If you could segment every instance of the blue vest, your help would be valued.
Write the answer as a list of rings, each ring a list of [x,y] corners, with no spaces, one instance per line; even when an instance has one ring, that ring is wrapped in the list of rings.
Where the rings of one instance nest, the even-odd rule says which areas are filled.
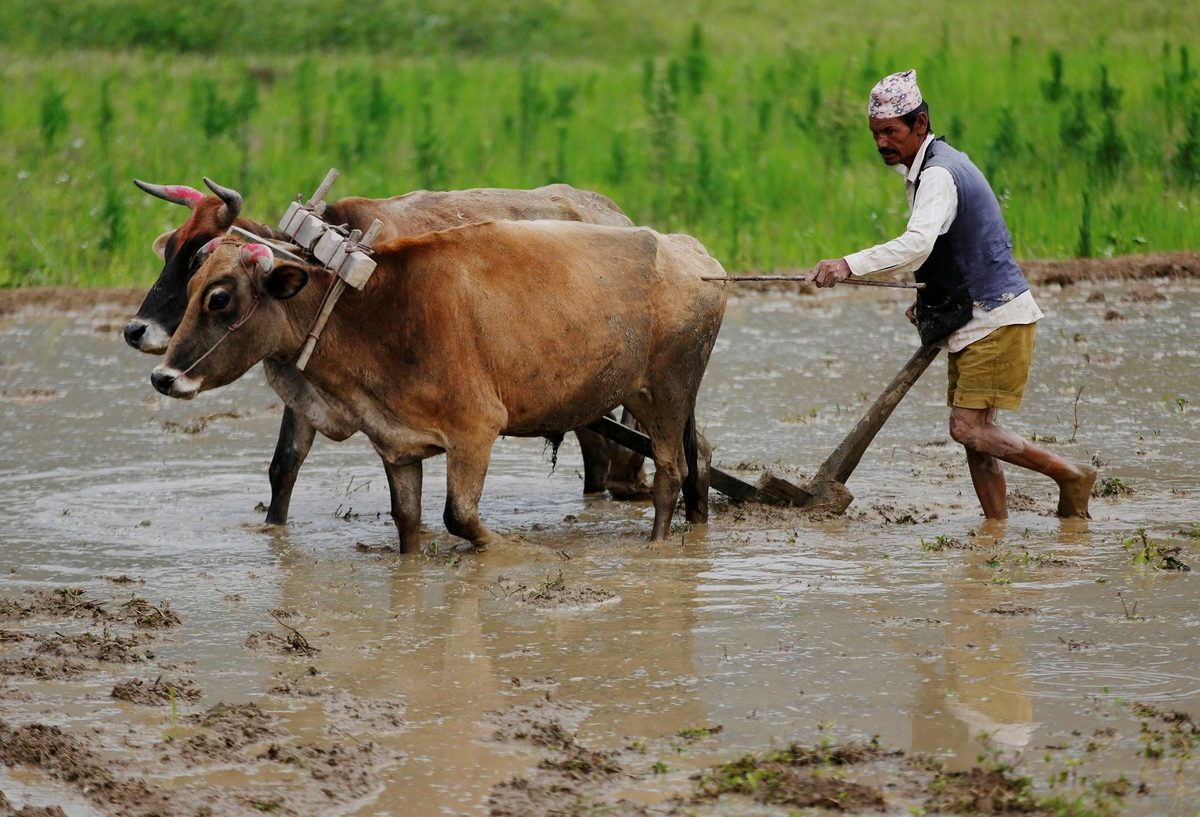
[[[931,254],[915,274],[916,280],[927,285],[918,292],[916,308],[917,327],[923,343],[932,344],[969,322],[974,304],[988,311],[1010,301],[1030,288],[1012,253],[1012,241],[995,195],[983,175],[964,153],[939,138],[929,144],[920,173],[929,167],[942,167],[951,174],[957,190],[957,214],[948,231],[937,238]]]

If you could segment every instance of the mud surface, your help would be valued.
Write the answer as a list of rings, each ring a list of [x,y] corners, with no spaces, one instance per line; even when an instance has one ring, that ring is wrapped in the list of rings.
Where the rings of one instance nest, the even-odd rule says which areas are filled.
[[[1027,263],[1044,312],[1026,405],[1001,422],[1101,471],[1089,521],[1058,521],[1050,482],[1009,470],[1009,522],[991,525],[980,517],[960,450],[947,439],[943,361],[936,361],[887,424],[847,485],[856,498],[843,516],[729,502],[714,493],[709,525],[675,525],[670,542],[649,546],[650,505],[582,497],[579,454],[568,440],[553,469],[540,441],[504,440],[496,445],[481,512],[510,542],[479,554],[459,551],[440,523],[445,471],[436,459],[426,466],[426,554],[398,556],[383,474],[366,441],[318,442],[299,477],[288,527],[262,526],[279,406],[259,374],[187,404],[158,397],[147,384],[154,359],[125,348],[119,331],[142,293],[0,292],[0,664],[0,815],[695,815],[1064,813],[1193,814],[1200,797],[1200,613],[1196,613],[1200,507],[1194,455],[1200,448],[1200,359],[1194,339],[1200,304],[1195,254],[1060,264],[1052,271]],[[697,411],[717,463],[755,482],[764,469],[803,484],[915,348],[903,293],[843,289],[812,296],[795,291],[745,292],[732,299]]]

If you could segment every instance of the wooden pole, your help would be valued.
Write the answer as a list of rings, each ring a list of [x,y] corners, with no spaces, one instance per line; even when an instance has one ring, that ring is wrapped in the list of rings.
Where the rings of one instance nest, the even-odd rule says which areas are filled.
[[[814,279],[808,276],[764,276],[703,276],[700,280],[724,282],[766,281],[789,282],[807,282],[814,283]],[[908,289],[923,289],[926,284],[920,283],[885,280],[865,279],[849,277],[839,283],[843,284]]]
[[[315,215],[319,216],[323,214],[325,207],[324,197],[326,196],[333,184],[341,174],[336,168],[330,168],[326,175],[310,199],[307,206]]]

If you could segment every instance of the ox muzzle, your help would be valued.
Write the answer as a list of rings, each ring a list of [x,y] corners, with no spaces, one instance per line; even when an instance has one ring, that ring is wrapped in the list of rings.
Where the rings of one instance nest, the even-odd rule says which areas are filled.
[[[156,322],[143,320],[135,317],[128,322],[123,331],[123,337],[128,345],[144,353],[161,355],[165,352],[170,341],[172,335]]]
[[[157,391],[167,396],[179,399],[192,399],[200,392],[201,380],[188,376],[186,373],[172,367],[158,366],[152,371],[150,379],[153,386]]]

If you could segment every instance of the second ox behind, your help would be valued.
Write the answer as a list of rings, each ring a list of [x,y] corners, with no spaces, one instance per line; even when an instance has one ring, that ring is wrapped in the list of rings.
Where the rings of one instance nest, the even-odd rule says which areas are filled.
[[[655,463],[653,540],[665,539],[681,486],[688,518],[694,522],[706,516],[707,464],[696,462],[695,398],[725,311],[723,286],[700,278],[725,275],[719,263],[692,237],[560,221],[495,222],[445,230],[377,245],[378,267],[362,292],[347,290],[334,311],[301,378],[322,401],[318,429],[337,440],[362,430],[385,462],[402,552],[419,547],[422,460],[445,452],[448,490],[443,520],[451,533],[482,547],[500,539],[479,519],[478,506],[493,445],[499,435],[554,437],[585,424],[624,404],[650,436]],[[261,360],[285,365],[296,359],[333,276],[323,268],[275,260],[266,246],[225,237],[204,247],[184,317],[151,381],[160,392],[183,399],[232,382]]]

